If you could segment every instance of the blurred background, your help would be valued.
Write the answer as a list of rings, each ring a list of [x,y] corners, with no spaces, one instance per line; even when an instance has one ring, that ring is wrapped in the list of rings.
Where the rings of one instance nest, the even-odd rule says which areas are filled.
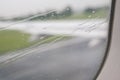
[[[0,54],[3,54],[10,51],[14,51],[28,47],[40,43],[39,45],[42,44],[49,43],[61,37],[60,41],[78,37],[87,38],[105,38],[107,37],[108,23],[109,22],[110,6],[111,0],[97,0],[99,1],[93,0],[8,0],[0,0]]]

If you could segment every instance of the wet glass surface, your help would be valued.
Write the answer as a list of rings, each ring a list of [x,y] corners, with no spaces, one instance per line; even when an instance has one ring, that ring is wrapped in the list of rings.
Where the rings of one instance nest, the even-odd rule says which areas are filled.
[[[110,15],[111,0],[73,0],[75,1],[69,0],[15,0],[7,1],[0,0],[0,80],[93,80],[97,73],[99,69],[103,59],[107,45],[108,33]]]

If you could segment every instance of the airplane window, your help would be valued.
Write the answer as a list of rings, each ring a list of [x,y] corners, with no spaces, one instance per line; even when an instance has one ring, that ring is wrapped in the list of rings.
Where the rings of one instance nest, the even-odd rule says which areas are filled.
[[[0,80],[93,80],[99,70],[103,60],[107,46],[108,38],[108,33],[110,17],[111,4],[112,0],[0,0]]]

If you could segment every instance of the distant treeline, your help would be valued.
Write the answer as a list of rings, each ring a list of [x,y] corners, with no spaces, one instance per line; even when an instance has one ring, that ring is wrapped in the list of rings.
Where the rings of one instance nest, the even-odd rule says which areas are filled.
[[[84,13],[92,13],[93,11],[97,12],[102,10],[103,11],[107,11],[111,8],[107,6],[102,7],[95,8],[94,6],[94,8],[92,7],[86,8],[84,11]]]
[[[47,11],[43,13],[44,12],[39,12],[35,14],[31,14],[19,16],[9,19],[5,19],[1,17],[0,20],[3,21],[11,20],[12,21],[18,21],[26,19],[28,19],[28,21],[37,20],[46,20],[61,19],[69,19],[71,15],[72,17],[73,13],[75,16],[75,13],[71,7],[69,5],[67,8],[66,6],[63,10],[59,11],[55,10],[50,12],[50,10]],[[106,12],[110,12],[108,11],[109,9],[109,7],[105,7],[95,8],[90,7],[92,8],[88,7],[90,8],[86,8],[83,12],[79,12],[79,13],[78,17],[73,17],[70,19],[74,18],[72,19],[77,18],[86,17],[87,19],[87,15],[85,14],[89,14],[88,15],[93,13],[94,12],[98,12],[99,14],[100,15],[101,15],[100,11],[102,11],[103,12],[102,15],[105,14],[109,14],[104,12]]]

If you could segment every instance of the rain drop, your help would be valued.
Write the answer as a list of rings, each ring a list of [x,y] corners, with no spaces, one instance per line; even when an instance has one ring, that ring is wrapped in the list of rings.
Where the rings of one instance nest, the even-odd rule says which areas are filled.
[[[89,15],[88,18],[91,18],[93,16]]]
[[[92,11],[93,15],[95,12],[96,11]]]

